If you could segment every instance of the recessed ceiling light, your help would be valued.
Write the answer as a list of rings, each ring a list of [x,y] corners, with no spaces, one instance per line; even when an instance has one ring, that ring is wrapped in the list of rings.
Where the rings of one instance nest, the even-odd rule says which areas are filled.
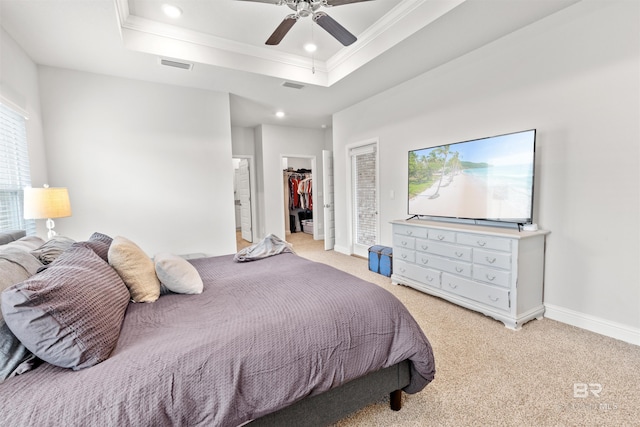
[[[275,115],[279,118],[283,118],[285,115],[286,114],[282,111],[277,111]]]
[[[317,50],[317,46],[316,45],[312,43],[309,43],[304,45],[304,48],[306,51],[311,53],[316,51]]]
[[[164,4],[162,7],[163,12],[169,17],[174,19],[179,17],[182,15],[182,11],[179,7],[172,5],[168,4]]]

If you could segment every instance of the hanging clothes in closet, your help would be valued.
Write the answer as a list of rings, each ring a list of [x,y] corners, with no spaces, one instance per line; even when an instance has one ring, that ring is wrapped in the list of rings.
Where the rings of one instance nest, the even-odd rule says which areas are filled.
[[[295,233],[297,229],[294,218],[298,218],[299,231],[303,231],[303,225],[302,221],[309,220],[313,218],[312,210],[313,206],[312,185],[312,177],[311,170],[305,169],[300,169],[297,171],[284,171],[285,181],[285,187],[289,187],[285,197],[285,203],[288,211],[285,215],[285,223],[289,223],[290,232]]]
[[[298,183],[298,191],[300,206],[300,208],[308,210],[312,210],[313,205],[312,196],[312,178],[309,177],[304,179]]]
[[[310,173],[289,172],[289,205],[290,209],[307,209],[311,210],[313,205],[312,194],[312,179]]]

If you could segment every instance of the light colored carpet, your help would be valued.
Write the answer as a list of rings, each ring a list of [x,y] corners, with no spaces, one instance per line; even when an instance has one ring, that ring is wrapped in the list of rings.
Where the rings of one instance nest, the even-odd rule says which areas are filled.
[[[405,304],[420,325],[433,346],[437,370],[435,380],[422,391],[414,395],[403,394],[403,409],[397,413],[388,408],[388,398],[365,408],[338,423],[335,427],[362,426],[640,426],[640,347],[609,338],[548,319],[527,322],[519,332],[508,329],[500,322],[407,287],[392,285],[389,278],[370,272],[366,260],[330,251],[323,251],[323,241],[314,241],[311,236],[297,233],[287,237],[298,254],[309,259],[327,264],[374,283],[388,290]]]

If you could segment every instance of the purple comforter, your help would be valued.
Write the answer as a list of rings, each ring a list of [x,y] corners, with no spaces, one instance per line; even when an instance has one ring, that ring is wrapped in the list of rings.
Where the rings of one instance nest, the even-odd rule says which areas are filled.
[[[23,426],[65,425],[146,426],[175,425],[236,426],[371,372],[407,359],[411,361],[411,384],[404,390],[410,393],[419,391],[433,379],[435,368],[430,344],[405,307],[386,290],[323,264],[315,263],[287,253],[250,263],[236,263],[228,256],[192,260],[205,282],[204,293],[197,295],[165,295],[153,304],[129,304],[117,346],[109,359],[93,367],[79,371],[58,368],[45,363],[35,370],[0,384],[0,425]]]

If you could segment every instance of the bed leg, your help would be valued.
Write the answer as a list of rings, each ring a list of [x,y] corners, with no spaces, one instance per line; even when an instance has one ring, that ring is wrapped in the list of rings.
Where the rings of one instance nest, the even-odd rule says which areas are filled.
[[[400,390],[395,390],[390,393],[390,408],[395,411],[397,411],[401,410],[402,406],[402,391]]]

